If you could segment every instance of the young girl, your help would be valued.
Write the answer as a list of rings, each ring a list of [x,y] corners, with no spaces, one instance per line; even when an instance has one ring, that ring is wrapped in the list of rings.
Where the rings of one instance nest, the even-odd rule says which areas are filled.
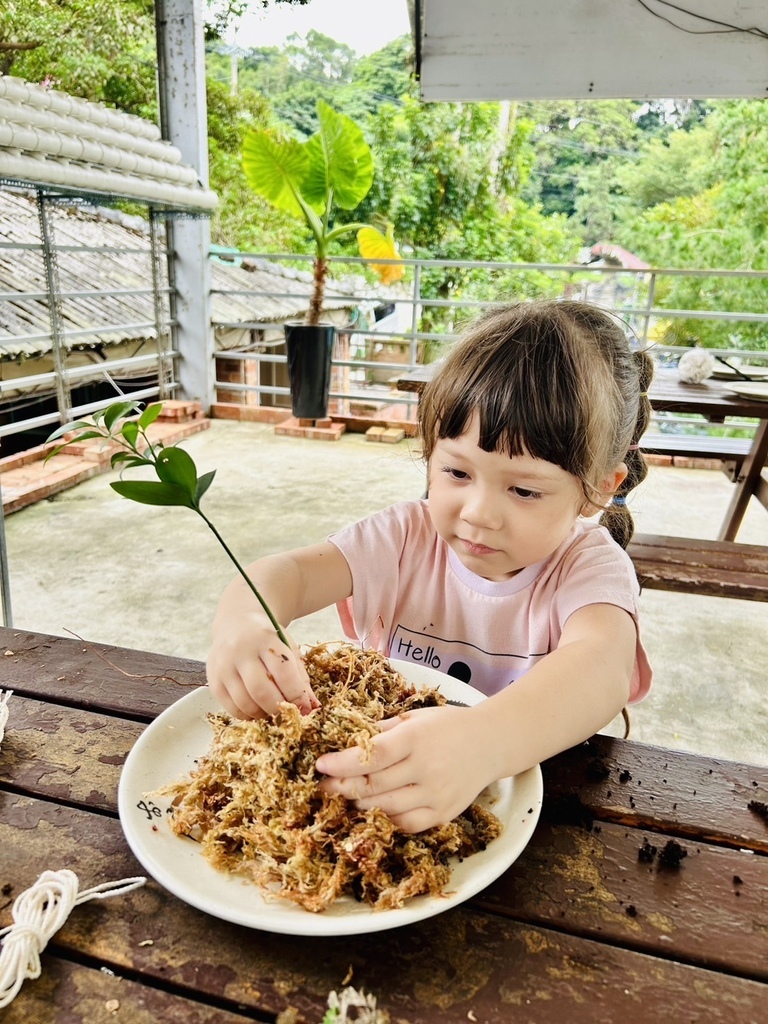
[[[648,422],[651,361],[645,353],[632,354],[622,330],[608,314],[577,301],[511,305],[486,315],[454,347],[422,395],[419,410],[420,437],[428,469],[429,499],[402,502],[332,535],[328,541],[257,561],[247,570],[282,625],[335,602],[347,635],[396,659],[414,661],[458,677],[489,696],[471,709],[451,706],[418,710],[385,723],[367,761],[357,747],[322,756],[316,763],[326,789],[356,801],[360,807],[380,806],[403,831],[419,831],[457,816],[492,781],[518,773],[589,737],[649,690],[651,673],[637,633],[637,577],[624,549],[633,531],[624,496],[644,478],[647,470],[637,444]],[[225,592],[215,619],[207,679],[214,694],[235,717],[273,714],[281,700],[293,701],[307,714],[317,705],[298,653],[283,646],[244,582],[235,580]],[[601,511],[601,526],[588,519]]]

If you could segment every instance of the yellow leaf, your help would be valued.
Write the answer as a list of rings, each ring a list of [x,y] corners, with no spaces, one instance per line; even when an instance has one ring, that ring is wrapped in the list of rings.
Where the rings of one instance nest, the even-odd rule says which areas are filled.
[[[380,259],[399,259],[399,253],[393,235],[391,225],[386,236],[373,227],[368,226],[360,229],[357,234],[358,243],[361,255],[365,260]],[[390,284],[401,280],[404,273],[403,265],[371,263],[372,267],[384,284]]]

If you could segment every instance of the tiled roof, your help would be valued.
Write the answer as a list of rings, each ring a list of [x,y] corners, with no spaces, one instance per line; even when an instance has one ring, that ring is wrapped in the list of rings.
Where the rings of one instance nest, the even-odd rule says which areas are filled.
[[[601,258],[611,261],[632,270],[643,270],[650,269],[650,265],[635,254],[618,245],[610,243],[597,243],[592,245],[589,251],[591,257],[596,259]]]
[[[147,224],[141,218],[127,216],[115,210],[55,205],[52,209],[60,288],[64,292],[152,289],[151,262]],[[49,310],[35,199],[17,192],[0,190],[0,269],[0,293],[23,292],[39,296],[34,298],[0,299],[0,360],[43,356],[51,351]],[[212,319],[216,323],[281,322],[306,313],[313,275],[263,260],[245,258],[238,265],[217,260],[211,261]],[[111,295],[69,298],[61,300],[62,328],[72,330],[94,328],[94,332],[65,339],[71,350],[113,346],[130,340],[154,339],[154,327],[131,328],[131,324],[154,323],[153,295]],[[329,284],[324,307],[330,310],[356,306],[358,299],[339,296],[340,285]],[[116,250],[111,252],[67,251],[67,247],[83,246]],[[262,295],[221,295],[222,290],[254,290]],[[126,326],[100,333],[99,325],[121,324]]]

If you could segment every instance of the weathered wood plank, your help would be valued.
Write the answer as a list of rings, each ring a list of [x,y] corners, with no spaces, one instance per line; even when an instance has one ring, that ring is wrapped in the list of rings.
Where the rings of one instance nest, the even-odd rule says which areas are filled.
[[[761,601],[768,601],[768,547],[721,541],[711,541],[658,535],[636,534],[626,549],[632,559],[642,587],[711,596],[718,596]]]
[[[579,812],[600,819],[696,839],[751,849],[768,853],[768,822],[749,808],[750,803],[768,803],[768,768],[672,751],[606,736],[595,736],[587,743],[561,754],[542,765],[545,781],[545,811],[555,819],[565,820]]]
[[[215,1007],[207,1006],[193,999],[179,996],[95,969],[78,965],[45,953],[42,958],[42,973],[39,979],[27,981],[13,1003],[3,1012],[3,1024],[114,1024],[244,1024],[253,1019]]]
[[[609,737],[594,737],[591,741],[555,757],[543,766],[545,781],[544,813],[554,824],[593,817],[676,836],[768,852],[768,822],[748,808],[751,801],[768,802],[768,769],[674,752]],[[0,780],[41,796],[77,803],[85,803],[115,813],[118,775],[126,754],[143,729],[143,724],[84,710],[48,705],[14,694],[9,703],[9,721],[0,762]]]
[[[0,627],[0,655],[3,671],[2,686],[24,695],[80,707],[127,714],[148,722],[191,688],[205,684],[205,670],[201,662],[105,645]]]
[[[654,948],[660,920],[675,922],[675,949],[691,961],[709,964],[712,951],[721,967],[734,960],[744,972],[758,977],[768,970],[754,934],[755,921],[768,920],[768,858],[700,845],[684,845],[688,856],[678,872],[659,872],[657,858],[649,865],[637,860],[644,839],[661,850],[667,837],[606,824],[586,827],[542,824],[524,857],[505,881],[496,883],[481,903],[519,919],[549,923],[583,935],[608,935],[637,949]],[[141,725],[88,712],[56,707],[16,697],[10,702],[9,728],[0,762],[0,778],[32,793],[116,813],[116,796],[120,766]],[[545,806],[544,815],[561,821],[574,809],[572,804],[559,805],[557,796]],[[648,890],[646,874],[656,872],[658,884]],[[716,932],[723,941],[711,950],[708,936]],[[88,752],[74,745],[87,737]],[[686,908],[678,913],[670,901]],[[628,916],[628,907],[635,907],[635,916]],[[741,877],[741,884],[734,885],[733,877]],[[718,959],[725,948],[726,960]]]
[[[295,1006],[299,1021],[314,1024],[321,1019],[329,990],[340,987],[345,979],[376,994],[382,1007],[403,1024],[444,1024],[475,1019],[493,1024],[507,1024],[516,1013],[537,1024],[593,1024],[634,1018],[700,1020],[712,1024],[762,1024],[768,992],[767,984],[679,963],[503,917],[460,907],[407,928],[373,934],[320,940],[252,931],[200,914],[151,882],[145,887],[115,899],[78,906],[57,936],[51,951],[77,957],[86,955],[118,972],[127,970],[150,985],[202,993],[206,998],[268,1016]],[[71,867],[85,886],[138,873],[115,820],[13,794],[0,794],[0,842],[3,853],[3,879],[8,903],[46,867]],[[657,879],[639,874],[636,885],[654,889]],[[584,872],[593,852],[585,848],[579,871]],[[9,908],[0,908],[0,928],[8,922]],[[658,949],[666,956],[674,951],[660,939]],[[544,868],[533,862],[533,878]],[[606,858],[614,872],[622,866]],[[646,907],[637,891],[637,908]],[[586,899],[587,882],[578,899]]]
[[[596,824],[590,829],[583,826],[551,826],[542,822],[521,859],[472,904],[507,914],[518,920],[553,926],[572,933],[655,954],[661,951],[683,961],[768,981],[768,858],[747,852],[689,842],[677,843],[665,854],[667,837],[607,823]],[[669,852],[681,856],[678,867],[668,864]]]
[[[19,696],[14,692],[8,703],[9,717],[0,757],[0,780],[42,797],[75,803],[116,813],[116,798],[119,776],[126,756],[145,726],[140,723],[42,702]]]

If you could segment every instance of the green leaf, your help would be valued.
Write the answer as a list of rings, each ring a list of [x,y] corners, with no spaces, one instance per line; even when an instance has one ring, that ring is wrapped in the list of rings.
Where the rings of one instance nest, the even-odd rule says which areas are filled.
[[[301,193],[309,166],[309,159],[304,144],[294,139],[278,139],[263,131],[251,131],[246,134],[243,144],[243,167],[250,187],[273,205],[298,217],[303,217],[304,213],[296,198],[296,192]]]
[[[189,496],[185,490],[171,483],[148,481],[119,481],[109,484],[115,491],[122,496],[142,504],[162,506],[179,506],[194,508]]]
[[[111,404],[104,412],[104,425],[110,431],[116,421],[137,411],[137,402],[119,402]]]
[[[112,455],[110,462],[112,468],[121,463],[125,464],[123,468],[132,468],[136,466],[153,465],[152,461],[140,456],[136,455],[131,452],[121,451]]]
[[[216,473],[215,470],[202,475],[198,480],[195,495],[195,503],[199,506],[200,501],[212,483]]]
[[[94,425],[94,421],[74,421],[60,426],[50,434],[46,441],[50,442],[66,433],[85,428],[93,429]]]
[[[126,442],[132,447],[136,447],[135,446],[139,431],[139,424],[134,420],[128,420],[122,425],[121,433]]]
[[[59,453],[70,445],[81,441],[96,438],[104,439],[108,436],[98,431],[88,430],[66,441],[45,455],[44,464],[51,458]]]
[[[140,416],[137,422],[139,427],[144,430],[159,417],[163,407],[163,403],[161,402],[147,406]]]
[[[194,462],[187,452],[177,447],[170,446],[164,449],[157,454],[155,465],[157,474],[163,482],[177,486],[183,490],[189,495],[190,501],[194,501],[197,485],[197,470]]]
[[[324,207],[331,189],[334,202],[343,209],[353,210],[368,193],[372,185],[374,174],[373,156],[361,130],[351,118],[336,111],[321,99],[316,106],[321,129],[307,141],[306,146],[310,162],[309,172],[302,191],[310,205]]]
[[[84,431],[66,442],[67,445],[85,440],[97,438],[105,440],[107,439],[106,435],[101,431],[89,429]]]

